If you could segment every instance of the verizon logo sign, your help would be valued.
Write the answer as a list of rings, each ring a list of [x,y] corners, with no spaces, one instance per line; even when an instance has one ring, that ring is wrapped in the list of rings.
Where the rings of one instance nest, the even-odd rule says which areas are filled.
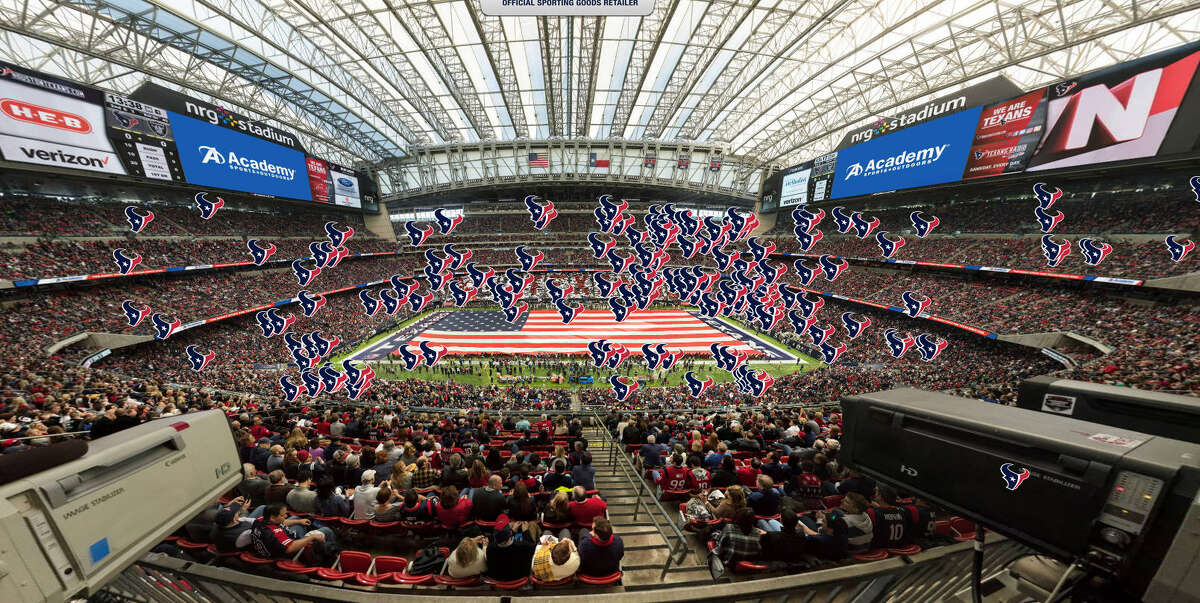
[[[5,159],[9,161],[117,174],[126,174],[124,168],[115,153],[5,135],[0,135],[0,151]]]
[[[86,119],[79,115],[10,98],[2,98],[0,102],[0,112],[14,119],[37,125],[54,128],[80,134],[86,134],[92,132],[92,126]]]

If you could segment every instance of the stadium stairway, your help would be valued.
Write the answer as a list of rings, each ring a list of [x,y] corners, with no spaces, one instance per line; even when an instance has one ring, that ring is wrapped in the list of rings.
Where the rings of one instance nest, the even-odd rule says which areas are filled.
[[[608,515],[615,532],[623,540],[625,552],[622,564],[624,574],[622,582],[626,591],[644,590],[663,586],[712,585],[712,580],[704,558],[697,556],[690,546],[687,556],[680,562],[672,564],[666,575],[662,576],[662,568],[671,552],[671,545],[676,542],[664,540],[664,533],[671,538],[671,518],[661,513],[652,501],[653,492],[642,491],[643,503],[638,510],[638,487],[617,464],[625,462],[616,455],[624,455],[623,449],[612,454],[610,442],[601,431],[604,427],[590,426],[584,431],[595,469],[595,485],[608,504]]]

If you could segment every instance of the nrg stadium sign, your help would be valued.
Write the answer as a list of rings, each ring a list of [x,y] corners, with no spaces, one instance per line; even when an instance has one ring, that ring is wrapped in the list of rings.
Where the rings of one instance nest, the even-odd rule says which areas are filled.
[[[481,0],[480,4],[484,14],[490,16],[615,16],[648,16],[654,9],[654,0]]]

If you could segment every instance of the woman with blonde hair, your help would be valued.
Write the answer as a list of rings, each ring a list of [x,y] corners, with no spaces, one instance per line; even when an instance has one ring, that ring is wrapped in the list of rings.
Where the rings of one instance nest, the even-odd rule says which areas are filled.
[[[475,492],[479,489],[485,487],[491,474],[481,459],[476,458],[472,464],[468,472],[468,488],[462,493],[472,500]]]
[[[410,441],[404,443],[403,451],[400,457],[399,462],[406,466],[414,465],[419,456],[412,442]]]
[[[409,470],[408,466],[401,462],[396,462],[393,466],[391,472],[390,482],[392,490],[399,492],[404,492],[411,488],[412,484],[412,474]]]
[[[487,570],[485,548],[489,540],[484,536],[464,537],[449,557],[446,567],[446,571],[449,576],[456,578],[468,578],[478,576]]]
[[[292,430],[290,435],[285,441],[285,448],[290,449],[298,449],[307,447],[308,439],[302,430],[298,427]]]
[[[706,504],[709,510],[715,517],[727,519],[733,519],[740,510],[746,507],[746,497],[745,490],[740,486],[735,485],[729,487],[726,491],[726,496],[719,505],[715,506],[706,501]]]
[[[542,520],[543,524],[568,524],[573,521],[573,517],[569,510],[569,498],[567,493],[559,491],[555,494],[550,503],[544,511]]]

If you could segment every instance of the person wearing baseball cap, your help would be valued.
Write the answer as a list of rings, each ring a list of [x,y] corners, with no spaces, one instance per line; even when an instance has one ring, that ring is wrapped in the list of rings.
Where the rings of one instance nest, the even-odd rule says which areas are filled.
[[[496,531],[487,548],[487,577],[497,581],[510,581],[519,579],[530,575],[535,548],[533,543],[523,538],[516,538],[509,524],[506,516],[502,515],[497,518]]]

